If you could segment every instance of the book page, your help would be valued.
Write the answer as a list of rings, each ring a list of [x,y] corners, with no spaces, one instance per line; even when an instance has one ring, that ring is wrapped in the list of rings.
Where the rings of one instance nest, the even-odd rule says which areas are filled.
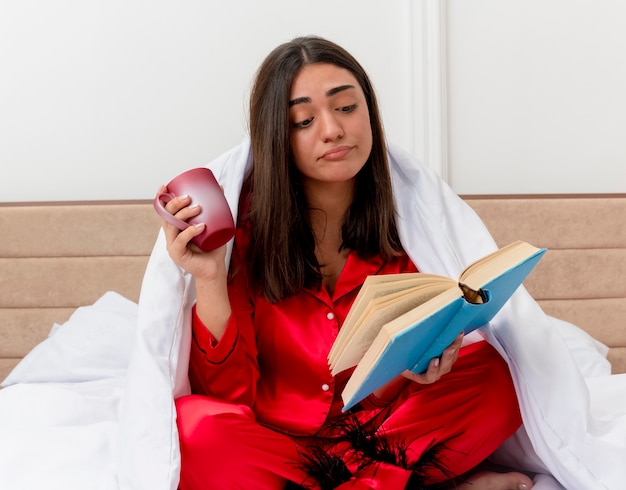
[[[356,365],[377,335],[383,325],[424,303],[443,291],[452,287],[456,288],[456,284],[452,280],[434,283],[425,284],[391,295],[372,300],[365,310],[359,321],[358,328],[353,328],[352,336],[346,337],[346,342],[335,351],[334,356],[330,359],[331,373],[335,375],[340,372]]]
[[[382,330],[386,331],[388,337],[393,337],[400,334],[405,330],[412,327],[425,318],[431,315],[463,295],[461,290],[455,283],[455,288],[446,288],[438,290],[433,290],[434,294],[426,301],[409,311],[383,326]]]
[[[413,291],[415,287],[411,288],[405,289],[388,294],[381,295],[370,300],[369,303],[362,303],[363,307],[358,309],[362,311],[357,318],[353,315],[351,321],[346,320],[341,328],[340,334],[335,341],[328,356],[329,363],[332,367],[336,364],[337,360],[342,354],[346,345],[350,343],[359,330],[361,330],[361,325],[369,319],[375,310],[383,308],[387,305],[399,301],[405,296]]]
[[[374,299],[387,295],[393,294],[406,289],[430,282],[450,279],[435,275],[418,273],[403,273],[401,274],[378,275],[368,276],[364,282],[350,310],[328,355],[329,360],[335,356],[335,352],[339,349],[343,349],[346,343],[346,339],[352,336],[352,332],[359,319],[370,302]]]
[[[541,249],[522,241],[516,241],[496,251],[469,265],[462,273],[459,280],[474,290],[479,290],[484,284],[497,277],[522,261],[536,254]]]

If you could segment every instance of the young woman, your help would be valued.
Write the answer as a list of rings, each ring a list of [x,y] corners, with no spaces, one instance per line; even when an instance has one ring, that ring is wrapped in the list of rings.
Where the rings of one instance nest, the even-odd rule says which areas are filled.
[[[195,278],[196,296],[189,375],[194,394],[176,400],[182,459],[180,489],[380,488],[387,489],[420,488],[529,489],[533,483],[525,474],[482,471],[479,465],[522,425],[516,397],[506,363],[486,341],[464,344],[461,336],[419,376],[408,372],[383,387],[344,415],[340,395],[351,371],[330,375],[326,356],[366,276],[417,271],[398,236],[390,172],[379,111],[371,83],[359,63],[341,47],[318,37],[298,38],[275,49],[261,65],[251,96],[250,123],[253,169],[242,189],[238,224],[229,268],[225,263],[226,247],[203,253],[189,242],[204,226],[191,227],[182,232],[163,222],[170,257]],[[168,203],[167,210],[184,220],[200,212],[183,196]]]

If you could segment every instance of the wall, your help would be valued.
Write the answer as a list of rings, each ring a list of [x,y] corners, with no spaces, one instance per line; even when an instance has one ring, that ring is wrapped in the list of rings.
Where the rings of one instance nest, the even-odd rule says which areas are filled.
[[[377,0],[320,0],[313,5],[289,0],[212,2],[193,0],[175,3],[167,0],[139,1],[29,0],[3,3],[0,8],[0,201],[150,199],[159,185],[184,169],[203,164],[240,141],[246,130],[247,95],[256,68],[272,47],[297,35],[315,33],[341,43],[362,62],[377,87],[389,138],[438,170],[461,193],[546,192],[625,192],[623,136],[626,128],[626,67],[618,62],[626,37],[618,27],[623,24],[625,6],[618,1],[565,2],[460,0],[400,0],[382,3]]]
[[[3,3],[0,14],[0,36],[2,76],[0,90],[0,153],[2,201],[63,200],[151,198],[159,186],[184,169],[203,164],[239,142],[246,131],[247,96],[256,68],[271,49],[299,34],[320,34],[345,46],[360,60],[376,82],[390,136],[401,144],[411,141],[410,115],[405,108],[412,89],[408,69],[410,62],[410,1],[390,2],[382,11],[377,0],[318,1],[313,5],[285,0],[258,2],[253,0],[172,2],[168,0],[138,1],[29,0]]]
[[[565,193],[626,192],[626,29],[626,2],[619,0],[453,0],[447,2],[448,160],[451,184],[459,193]]]

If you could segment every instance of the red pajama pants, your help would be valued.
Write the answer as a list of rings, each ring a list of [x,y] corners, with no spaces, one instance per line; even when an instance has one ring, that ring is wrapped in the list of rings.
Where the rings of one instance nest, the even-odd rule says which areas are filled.
[[[435,443],[445,443],[437,456],[451,474],[462,475],[480,463],[520,427],[521,421],[516,396],[507,366],[494,349],[483,341],[462,348],[452,371],[433,384],[423,386],[413,382],[384,413],[384,418],[375,417],[379,433],[393,440],[410,441],[409,453],[416,458]],[[190,395],[176,400],[181,451],[181,471],[180,490],[282,489],[288,481],[310,485],[312,481],[302,468],[301,439],[283,434],[260,425],[249,407],[230,404],[199,395]],[[410,475],[408,470],[385,463],[356,472],[349,483],[341,484],[340,489],[404,489]],[[433,470],[432,482],[445,479],[440,472]]]

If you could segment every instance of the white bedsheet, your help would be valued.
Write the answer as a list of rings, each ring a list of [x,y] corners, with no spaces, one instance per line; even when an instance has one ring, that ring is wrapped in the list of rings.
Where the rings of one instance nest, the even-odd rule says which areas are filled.
[[[78,309],[63,326],[54,325],[48,338],[30,352],[3,382],[4,389],[0,390],[0,489],[7,490],[64,489],[118,490],[116,463],[120,406],[125,384],[125,376],[134,342],[137,322],[137,305],[116,293],[110,291],[92,305]]]
[[[146,271],[139,306],[111,291],[93,305],[80,308],[65,325],[54,327],[51,336],[29,354],[2,384],[7,387],[0,391],[0,489],[93,489],[176,490],[180,465],[173,398],[189,391],[186,375],[190,337],[190,308],[194,301],[191,279],[168,258],[161,233]],[[526,430],[521,431],[498,452],[498,461],[541,472],[534,487],[539,490],[622,490],[626,481],[626,376],[609,376],[606,348],[570,324],[545,316],[522,288],[499,316],[483,332],[508,361],[519,396]],[[464,264],[489,252],[495,245],[477,217],[430,172],[396,149],[391,151],[402,241],[421,271],[456,276]],[[241,181],[250,161],[247,141],[210,164],[224,188],[232,210],[236,210]]]

